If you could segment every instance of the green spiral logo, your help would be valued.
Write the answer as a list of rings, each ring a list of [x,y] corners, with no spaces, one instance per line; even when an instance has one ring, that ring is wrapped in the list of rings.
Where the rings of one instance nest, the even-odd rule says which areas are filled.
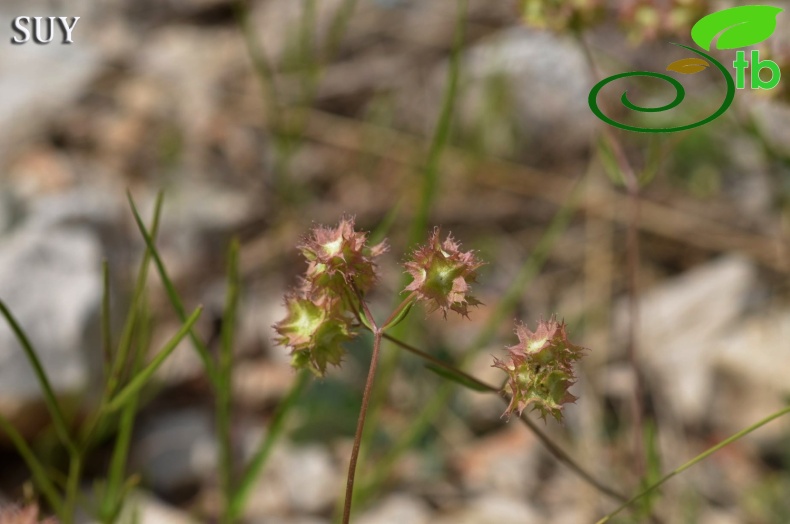
[[[728,70],[718,61],[704,52],[682,44],[672,43],[705,58],[687,58],[672,63],[667,69],[684,74],[692,74],[703,70],[712,63],[720,71],[727,85],[726,95],[721,105],[714,113],[699,121],[690,124],[661,128],[639,127],[618,122],[604,114],[598,105],[597,98],[602,88],[610,83],[623,78],[634,77],[650,77],[660,79],[675,88],[675,98],[667,104],[656,107],[645,107],[632,103],[625,90],[620,99],[622,104],[630,110],[645,113],[653,113],[666,111],[678,106],[685,98],[685,90],[680,82],[666,74],[646,71],[639,71],[622,73],[605,78],[596,84],[591,90],[588,97],[588,104],[595,115],[608,124],[621,129],[638,132],[655,133],[665,133],[687,130],[707,124],[720,116],[729,108],[735,97],[736,85]],[[700,48],[710,51],[715,39],[717,49],[733,49],[754,45],[770,37],[776,29],[776,17],[784,9],[771,6],[752,5],[735,7],[710,14],[702,18],[692,27],[691,38]]]
[[[669,110],[679,105],[685,99],[685,89],[679,81],[666,74],[646,71],[638,71],[622,73],[608,77],[597,83],[589,93],[588,102],[591,109],[596,116],[605,122],[615,127],[626,130],[639,132],[666,133],[686,130],[701,126],[708,123],[722,115],[733,102],[735,94],[735,83],[723,65],[706,53],[681,44],[674,44],[689,50],[703,57],[715,65],[724,78],[727,84],[727,92],[724,100],[720,106],[714,113],[699,121],[689,124],[674,127],[658,128],[641,127],[620,123],[605,115],[598,106],[597,99],[600,90],[609,83],[623,78],[636,76],[657,78],[666,81],[674,87],[676,92],[675,98],[667,104],[657,107],[645,107],[636,105],[629,100],[625,90],[621,97],[621,103],[629,109],[640,112],[660,112]]]

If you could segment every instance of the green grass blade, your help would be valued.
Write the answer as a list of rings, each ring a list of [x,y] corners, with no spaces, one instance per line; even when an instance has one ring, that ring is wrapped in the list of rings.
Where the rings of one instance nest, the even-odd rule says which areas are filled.
[[[145,290],[150,262],[150,251],[146,248],[139,267],[134,290],[132,294],[131,303],[124,322],[116,351],[110,355],[111,360],[100,405],[105,404],[117,390],[130,368],[134,368],[134,363],[129,362],[129,355],[133,341],[138,332],[137,316],[145,299]],[[80,441],[83,450],[86,450],[97,433],[102,433],[108,422],[102,411],[97,411],[94,415],[82,428]],[[163,197],[161,192],[157,195],[151,229],[152,238],[156,239],[158,233]]]
[[[61,441],[69,450],[72,455],[76,452],[76,446],[72,438],[66,421],[50,382],[33,346],[24,331],[11,313],[4,302],[0,299],[0,311],[15,334],[33,368],[38,381],[42,389],[47,406],[52,417],[55,429]]]
[[[267,433],[246,469],[242,478],[231,499],[228,513],[231,519],[238,519],[241,515],[254,487],[258,477],[271,453],[276,442],[283,434],[287,417],[308,384],[311,376],[310,371],[304,370],[299,373],[290,391],[279,405],[270,425]]]
[[[202,312],[202,307],[198,307],[187,319],[180,329],[168,342],[152,361],[141,371],[133,377],[130,381],[105,407],[106,412],[111,412],[120,408],[133,398],[136,393],[148,382],[156,371],[184,338],[188,335]]]
[[[138,271],[135,287],[133,291],[131,305],[124,323],[106,390],[106,395],[111,396],[116,390],[122,379],[121,375],[127,362],[136,328],[137,318],[141,303],[144,299],[144,295],[148,277],[149,268],[152,252],[150,248],[146,246]],[[156,199],[150,234],[151,240],[153,244],[158,236],[163,200],[163,193],[159,192]]]
[[[103,370],[106,381],[109,377],[112,355],[112,340],[111,319],[110,296],[110,274],[108,262],[105,258],[102,262],[102,273],[103,291],[101,315],[101,330],[103,357]]]
[[[0,428],[10,439],[28,466],[36,483],[49,504],[58,516],[62,518],[64,515],[62,500],[45,469],[25,440],[5,417],[0,414]]]
[[[144,239],[153,259],[169,299],[179,318],[182,322],[186,322],[186,310],[167,272],[152,238],[141,219],[133,199],[131,193],[127,193],[128,200],[138,227]],[[215,366],[205,345],[194,333],[190,331],[189,336],[195,349],[201,360],[211,383],[216,387],[217,383]]]
[[[630,506],[644,497],[651,494],[670,479],[700,462],[719,450],[778,418],[790,413],[790,405],[784,408],[771,414],[752,425],[738,432],[703,452],[681,466],[672,471],[624,503],[612,512],[596,522],[596,524],[604,524],[623,510]]]
[[[222,324],[221,345],[219,358],[218,375],[219,382],[217,390],[217,434],[220,450],[220,483],[225,505],[222,522],[229,523],[233,521],[230,514],[230,503],[233,492],[233,460],[231,430],[232,389],[232,372],[234,339],[240,290],[239,257],[239,241],[235,238],[230,245],[228,257],[227,295]]]
[[[126,464],[131,444],[135,419],[139,405],[139,392],[133,395],[124,406],[121,412],[115,444],[111,458],[107,480],[107,489],[101,502],[100,515],[103,522],[110,524],[115,521],[119,512],[122,508],[127,482],[125,478],[126,472]],[[143,367],[144,359],[151,340],[151,317],[145,301],[141,301],[138,307],[140,320],[138,324],[137,346],[132,363],[132,375],[137,375]]]

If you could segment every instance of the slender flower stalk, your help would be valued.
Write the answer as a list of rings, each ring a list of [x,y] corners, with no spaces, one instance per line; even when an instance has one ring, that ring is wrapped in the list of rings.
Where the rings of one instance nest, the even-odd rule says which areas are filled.
[[[374,340],[372,357],[365,386],[351,455],[348,472],[343,514],[343,524],[349,524],[350,520],[357,463],[369,404],[374,380],[379,358],[382,335],[381,330],[374,325]]]

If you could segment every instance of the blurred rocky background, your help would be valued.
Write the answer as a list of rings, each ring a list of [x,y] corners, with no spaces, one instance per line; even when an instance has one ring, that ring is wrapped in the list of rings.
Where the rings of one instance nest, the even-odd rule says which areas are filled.
[[[479,332],[563,204],[576,207],[511,316],[534,326],[540,316],[560,315],[573,329],[573,340],[593,349],[583,363],[565,426],[549,422],[544,428],[595,474],[628,494],[638,488],[628,453],[632,444],[630,405],[637,380],[627,356],[629,326],[634,323],[655,469],[667,471],[790,401],[790,79],[769,92],[742,90],[725,116],[702,128],[666,136],[613,131],[631,165],[646,175],[637,226],[640,248],[637,309],[627,303],[629,198],[600,141],[602,126],[587,107],[587,92],[600,77],[631,70],[663,71],[679,52],[667,42],[689,43],[689,29],[700,16],[736,2],[653,0],[555,2],[548,0],[133,0],[3,0],[0,11],[0,295],[36,345],[57,393],[79,413],[99,384],[101,369],[99,322],[102,258],[111,265],[114,308],[123,315],[143,245],[125,199],[128,189],[149,217],[158,190],[166,196],[158,246],[187,306],[207,306],[198,330],[213,341],[222,312],[226,245],[234,234],[242,240],[243,289],[234,380],[234,439],[240,451],[254,449],[294,379],[285,349],[273,345],[271,325],[283,315],[281,297],[303,269],[294,245],[312,223],[332,224],[347,212],[369,231],[387,220],[391,245],[374,305],[384,311],[399,283],[410,224],[422,196],[426,162],[457,52],[459,76],[448,143],[442,152],[429,223],[442,226],[488,261],[475,292],[485,304],[463,320],[415,312],[409,340],[452,359]],[[499,400],[460,389],[357,511],[356,523],[590,523],[614,506],[559,464],[523,425],[499,419],[504,406]],[[216,511],[217,475],[212,396],[197,358],[185,344],[161,370],[156,394],[140,411],[129,464],[142,478],[131,499],[144,523],[203,522]],[[348,363],[311,387],[288,422],[287,434],[266,466],[245,517],[250,523],[315,524],[331,522],[342,491],[366,366],[366,346],[359,344]],[[722,451],[664,487],[656,512],[666,523],[790,523],[790,424],[782,419]],[[53,436],[38,384],[10,328],[0,325],[0,409],[38,450],[52,448]],[[404,355],[392,379],[361,475],[371,475],[441,382],[417,361]],[[72,45],[10,45],[10,19],[20,16],[80,16]],[[9,441],[0,435],[0,501],[21,502],[30,475]],[[497,342],[480,349],[468,371],[495,383],[504,378],[489,364],[515,341],[507,321]],[[179,324],[155,277],[150,292],[156,318],[155,341],[166,340]],[[790,72],[789,12],[763,51]],[[715,97],[721,90],[714,75],[697,80],[700,97]],[[100,477],[108,450],[101,450],[86,471]]]

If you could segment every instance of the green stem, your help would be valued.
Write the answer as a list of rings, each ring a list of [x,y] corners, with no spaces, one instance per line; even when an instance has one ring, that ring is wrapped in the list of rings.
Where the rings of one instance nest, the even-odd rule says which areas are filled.
[[[79,487],[79,482],[82,470],[82,459],[80,454],[75,454],[70,461],[69,471],[67,480],[65,501],[64,508],[63,524],[71,524],[74,520],[76,512],[76,505]]]
[[[108,262],[105,258],[102,262],[102,273],[103,291],[101,315],[101,325],[103,360],[103,371],[105,380],[108,380],[112,356],[112,341],[110,297],[110,275]]]
[[[459,369],[453,365],[447,362],[434,357],[428,353],[385,333],[384,332],[383,338],[408,351],[418,356],[423,359],[428,361],[453,373],[461,376],[478,385],[489,392],[499,394],[501,389],[486,383],[467,373]]]
[[[738,432],[705,451],[669,473],[665,476],[625,502],[615,510],[596,522],[596,524],[604,524],[623,510],[638,500],[653,492],[670,479],[688,469],[724,447],[734,442],[765,425],[774,420],[786,414],[790,413],[790,405],[764,418],[752,425]]]
[[[187,323],[187,315],[186,310],[167,272],[156,247],[152,236],[145,226],[140,216],[130,192],[127,192],[127,197],[134,216],[135,221],[150,253],[161,280],[165,288],[166,293],[181,322]],[[208,350],[205,345],[191,329],[188,334],[194,348],[198,354],[202,362],[207,375],[212,386],[216,387],[217,383],[216,370]]]
[[[136,329],[140,305],[144,299],[145,290],[152,253],[150,248],[145,249],[138,271],[130,307],[122,329],[118,345],[106,384],[104,395],[107,399],[114,394],[123,377],[122,376],[128,364],[129,354]],[[163,193],[159,191],[155,202],[152,222],[149,230],[151,239],[155,242],[158,236],[163,200]]]
[[[103,414],[115,411],[124,406],[126,403],[134,398],[137,392],[141,390],[148,382],[157,370],[177,347],[180,343],[191,331],[193,326],[200,316],[202,312],[202,306],[199,306],[185,322],[179,330],[167,343],[151,362],[141,371],[111,400],[100,407],[99,412]]]

